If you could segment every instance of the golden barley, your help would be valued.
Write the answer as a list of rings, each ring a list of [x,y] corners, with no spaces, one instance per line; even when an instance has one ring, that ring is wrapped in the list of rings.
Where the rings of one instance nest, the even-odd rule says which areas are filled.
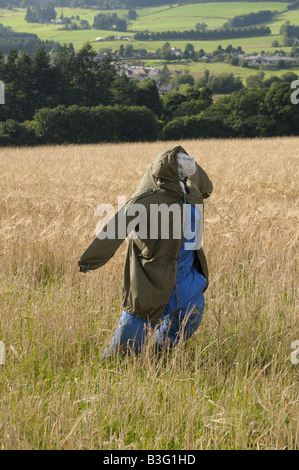
[[[249,139],[143,143],[114,145],[59,146],[0,150],[1,189],[0,224],[0,338],[5,348],[5,363],[0,365],[0,444],[5,449],[298,449],[298,364],[291,360],[292,342],[299,340],[297,313],[298,159],[299,138]],[[203,321],[197,333],[185,344],[181,344],[164,360],[156,360],[150,353],[108,365],[101,365],[101,355],[121,313],[120,293],[126,242],[106,266],[88,275],[78,274],[77,260],[93,238],[97,220],[95,209],[103,201],[117,206],[117,196],[130,196],[146,167],[158,153],[179,143],[195,157],[213,180],[214,190],[211,200],[228,224],[206,202],[204,245],[209,264],[211,280],[206,296],[206,308]]]

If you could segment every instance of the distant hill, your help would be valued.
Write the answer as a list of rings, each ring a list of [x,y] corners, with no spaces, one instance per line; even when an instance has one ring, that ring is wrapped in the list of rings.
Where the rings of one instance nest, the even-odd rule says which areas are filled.
[[[21,51],[26,50],[30,53],[35,53],[38,47],[43,45],[47,51],[51,50],[57,43],[53,41],[41,41],[36,34],[28,33],[20,33],[12,31],[11,29],[0,24],[0,37],[1,51],[8,55],[9,50],[14,48]]]
[[[50,5],[53,6],[62,6],[67,7],[69,6],[82,8],[87,7],[96,6],[100,9],[131,9],[139,7],[146,8],[161,6],[168,6],[180,4],[214,3],[227,1],[232,2],[241,1],[239,0],[181,0],[123,0],[66,0],[33,0],[29,1],[19,0],[0,0],[0,8],[9,8],[22,5],[23,8],[25,3],[31,6],[39,4],[46,6]],[[291,0],[275,0],[282,3],[290,3]],[[249,1],[262,2],[265,0],[246,0]]]

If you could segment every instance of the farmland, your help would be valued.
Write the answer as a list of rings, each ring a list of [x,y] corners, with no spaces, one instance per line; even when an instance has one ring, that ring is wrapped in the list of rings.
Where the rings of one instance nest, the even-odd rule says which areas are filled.
[[[135,109],[126,114],[135,97],[150,97],[150,105],[155,104],[149,89],[142,90],[143,82],[119,94],[112,75],[89,74],[93,79],[84,82],[84,68],[76,66],[76,57],[58,66],[53,53],[51,65],[44,74],[39,74],[40,61],[18,63],[8,77],[6,95],[9,112],[1,124],[3,145],[0,149],[0,385],[0,449],[5,450],[179,450],[299,450],[298,393],[299,351],[298,294],[298,136],[261,138],[271,131],[273,136],[298,134],[298,106],[290,104],[286,82],[268,90],[246,89],[219,102],[215,108],[225,125],[221,126],[214,110],[210,115],[211,129],[216,131],[218,125],[224,138],[187,140],[178,139],[178,127],[173,128],[174,141],[160,140],[157,124],[155,142],[136,142],[137,128],[141,132],[143,120]],[[103,268],[84,274],[79,272],[78,260],[93,239],[98,221],[96,210],[101,203],[117,205],[119,196],[130,197],[147,167],[159,153],[181,144],[208,173],[214,187],[210,200],[205,200],[204,247],[210,274],[210,283],[205,295],[205,311],[199,329],[188,341],[157,357],[150,346],[139,355],[103,362],[102,354],[118,323],[122,310],[122,278],[127,249],[126,240]],[[245,52],[273,52],[272,40],[283,41],[278,29],[286,20],[299,25],[299,10],[285,12],[286,2],[238,2],[137,9],[137,18],[129,23],[128,36],[142,30],[157,31],[193,29],[198,21],[216,29],[234,15],[268,9],[280,11],[270,24],[272,36],[215,41],[191,41],[196,51],[212,52],[220,45],[242,46]],[[99,30],[63,31],[61,25],[28,23],[24,20],[26,9],[0,10],[0,23],[18,32],[36,33],[40,39],[73,44],[76,52],[89,40],[96,51],[103,49],[118,50],[123,41],[94,42],[96,37],[106,37],[115,33]],[[205,63],[182,60],[167,63],[168,70],[188,70],[197,78],[208,68],[211,74],[232,73],[243,80],[259,70],[222,63]],[[98,10],[56,7],[57,16],[76,17],[92,22]],[[129,44],[153,52],[163,47],[164,41],[134,41]],[[189,126],[204,133],[208,125],[194,118]],[[96,111],[89,108],[103,96],[112,98]],[[245,138],[228,138],[229,130],[244,132]],[[285,74],[285,70],[265,70],[265,76]],[[184,49],[188,41],[174,41],[170,46]],[[163,67],[164,61],[147,61],[148,65]],[[61,97],[68,98],[67,107],[59,105]],[[105,129],[103,140],[88,140],[88,136],[99,138]],[[118,129],[124,130],[126,142],[122,142]],[[146,124],[147,140],[154,136]],[[93,66],[101,66],[106,62],[92,61]],[[17,147],[26,135],[25,147]],[[229,104],[229,115],[221,114]],[[54,89],[54,76],[60,85]],[[127,11],[117,10],[119,17]],[[259,135],[252,140],[247,135]]]
[[[287,21],[299,23],[299,11],[284,11],[287,4],[275,2],[247,2],[235,3],[205,4],[180,6],[169,8],[159,8],[137,9],[138,19],[129,22],[128,34],[132,35],[137,31],[149,30],[154,32],[172,30],[182,31],[195,28],[196,23],[205,22],[209,28],[215,28],[223,25],[226,20],[238,14],[254,12],[264,9],[276,10],[281,12],[270,25],[273,35],[278,35],[280,26]],[[17,32],[28,32],[37,34],[42,39],[52,39],[61,43],[68,42],[73,42],[75,48],[80,48],[85,41],[94,41],[97,36],[105,37],[111,35],[111,31],[94,30],[74,31],[66,31],[60,30],[61,25],[49,24],[40,24],[28,23],[24,20],[26,9],[16,9],[14,10],[0,10],[0,22],[5,26],[9,26]],[[78,16],[92,24],[94,16],[100,11],[87,9],[75,9],[56,7],[58,18],[62,12],[65,17]],[[270,37],[243,39],[245,51],[250,52],[254,49],[261,50],[270,48],[274,36]],[[205,48],[209,53],[218,46],[219,41],[204,41]],[[161,44],[138,43],[138,47],[144,47],[150,50],[155,50]],[[114,42],[105,42],[105,47],[119,48],[120,43]],[[128,13],[124,10],[115,11],[120,17]],[[203,46],[196,41],[195,45],[196,49]],[[95,48],[99,49],[104,44],[95,44]],[[173,46],[181,48],[182,44],[177,43]],[[238,40],[232,40],[227,43],[238,42]]]
[[[272,45],[274,39],[282,43],[282,37],[278,35],[281,25],[287,21],[299,23],[299,10],[293,11],[285,11],[287,4],[275,2],[239,2],[234,3],[206,4],[197,4],[180,6],[137,9],[138,18],[129,22],[127,35],[133,36],[135,32],[146,30],[154,32],[172,30],[182,31],[195,28],[196,23],[203,22],[207,24],[208,28],[216,28],[222,26],[224,22],[236,15],[259,11],[265,9],[277,10],[280,14],[274,17],[270,25],[273,34],[269,36],[235,39],[195,41],[178,40],[171,42],[171,46],[184,50],[187,42],[191,42],[196,50],[204,49],[206,53],[214,51],[220,43],[225,48],[231,44],[234,47],[242,46],[243,50],[248,53],[257,53],[263,51],[271,54],[276,50]],[[96,37],[106,37],[111,35],[112,31],[94,30],[81,30],[73,31],[61,30],[61,25],[28,23],[24,20],[26,9],[16,9],[12,10],[0,10],[0,22],[5,26],[10,26],[15,32],[25,32],[37,34],[41,40],[53,40],[62,44],[71,42],[74,46],[75,50],[79,50],[88,40],[96,51],[103,50],[117,51],[124,42],[120,40],[113,41],[95,42]],[[208,68],[213,73],[229,72],[244,79],[249,75],[256,73],[255,70],[238,69],[227,64],[209,64],[207,65],[192,63],[188,65],[190,72],[196,75],[201,74],[204,68]],[[99,12],[98,10],[56,7],[58,17],[63,13],[64,17],[75,17],[80,16],[80,20],[87,20],[92,26],[94,16]],[[131,43],[135,49],[145,49],[149,52],[153,52],[162,47],[165,41],[141,41],[133,40]],[[180,70],[186,66],[186,62],[176,66],[170,65],[170,68]],[[127,10],[114,10],[121,17],[126,17]],[[148,62],[148,65],[162,66],[164,64]],[[273,72],[265,70],[265,77],[270,76]],[[283,47],[284,52],[289,53],[290,48]],[[295,73],[299,73],[299,69],[292,69]]]
[[[153,32],[158,31],[164,31],[171,30],[182,31],[190,29],[194,29],[196,23],[201,22],[205,22],[209,28],[221,27],[228,19],[238,15],[246,14],[262,10],[273,10],[282,11],[286,9],[286,4],[275,2],[261,2],[254,3],[234,2],[235,3],[201,4],[195,4],[161,9],[152,9],[155,11],[141,11],[139,16],[136,21],[132,22],[132,29],[140,31],[148,30]]]
[[[0,446],[4,449],[115,449],[123,450],[154,449],[298,449],[298,364],[292,360],[293,342],[299,339],[298,316],[297,254],[298,198],[298,137],[248,140],[199,140],[179,142],[208,173],[215,186],[211,200],[228,222],[223,222],[209,203],[205,204],[204,246],[210,269],[210,285],[206,293],[206,307],[202,324],[194,336],[160,361],[148,351],[144,355],[109,364],[101,364],[102,352],[117,324],[121,311],[121,282],[127,243],[121,246],[112,260],[100,270],[84,275],[78,273],[77,260],[94,237],[96,207],[104,202],[116,205],[118,195],[129,196],[139,181],[146,167],[158,153],[174,145],[168,142],[0,149],[1,190],[0,215],[1,262],[0,283],[0,337],[5,347],[5,364],[0,365]]]

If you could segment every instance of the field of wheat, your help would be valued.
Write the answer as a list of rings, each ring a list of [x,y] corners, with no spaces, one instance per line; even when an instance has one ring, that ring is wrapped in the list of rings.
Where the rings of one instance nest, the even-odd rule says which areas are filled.
[[[0,212],[0,339],[5,355],[0,366],[0,448],[5,449],[119,449],[123,450],[270,449],[298,449],[298,365],[292,346],[299,338],[296,298],[298,294],[297,238],[298,220],[298,157],[299,137],[263,140],[218,140],[25,148],[0,150],[1,189]],[[164,357],[158,358],[149,352],[111,363],[102,363],[102,352],[118,322],[122,310],[120,301],[122,274],[126,252],[126,241],[104,268],[83,275],[78,273],[77,261],[94,237],[97,220],[94,209],[103,202],[117,205],[117,196],[130,196],[148,164],[162,151],[173,147],[180,143],[207,172],[215,185],[211,201],[225,220],[221,219],[209,203],[205,203],[204,247],[210,270],[210,286],[206,293],[206,307],[202,323],[194,336]]]

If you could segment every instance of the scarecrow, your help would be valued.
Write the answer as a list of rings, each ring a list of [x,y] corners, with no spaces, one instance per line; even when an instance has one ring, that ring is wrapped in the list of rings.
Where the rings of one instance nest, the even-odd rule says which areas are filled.
[[[151,338],[158,349],[176,346],[179,341],[188,339],[197,329],[201,321],[205,304],[204,293],[208,286],[208,271],[206,259],[201,244],[203,224],[203,200],[209,197],[213,188],[211,181],[205,172],[180,145],[158,155],[155,160],[146,170],[137,189],[123,208],[106,225],[83,254],[78,262],[81,272],[87,272],[99,268],[108,262],[128,235],[129,240],[124,272],[122,290],[122,299],[123,311],[117,328],[103,355],[105,357],[120,353],[124,354],[132,352],[138,354]],[[136,207],[143,209],[143,216],[136,221],[134,230],[124,236],[104,237],[109,231],[109,226],[113,225],[116,235],[121,224],[129,227],[136,216]],[[155,217],[161,208],[168,209],[168,217]]]

